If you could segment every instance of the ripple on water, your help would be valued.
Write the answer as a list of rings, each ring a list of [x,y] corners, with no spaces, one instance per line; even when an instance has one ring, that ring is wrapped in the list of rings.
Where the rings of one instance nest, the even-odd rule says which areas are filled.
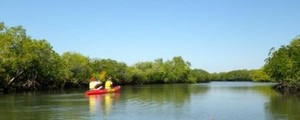
[[[154,109],[158,107],[159,105],[154,102],[153,102],[149,100],[142,100],[138,98],[132,98],[127,100],[126,100],[125,104],[129,106],[132,106],[133,110],[135,107],[135,109],[140,110],[141,108],[146,109],[144,108],[150,109]]]

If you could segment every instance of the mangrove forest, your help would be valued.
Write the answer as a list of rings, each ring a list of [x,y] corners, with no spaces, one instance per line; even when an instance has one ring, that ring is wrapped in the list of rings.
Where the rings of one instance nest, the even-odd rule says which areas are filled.
[[[264,67],[264,71],[269,75],[272,80],[274,80],[280,84],[277,85],[273,87],[283,92],[294,93],[296,93],[300,91],[300,36],[298,36],[292,40],[289,45],[283,45],[277,50],[273,47],[270,51],[269,56],[266,60],[265,66]]]
[[[299,86],[300,70],[300,41],[299,37],[293,40],[290,45],[284,46],[277,50],[273,49],[270,51],[270,55],[266,60],[265,66],[254,70],[249,70],[243,69],[217,73],[211,73],[199,68],[191,68],[191,63],[185,60],[180,56],[176,56],[169,60],[163,60],[162,58],[158,58],[152,61],[139,62],[129,66],[126,63],[111,59],[94,58],[89,57],[76,52],[72,52],[68,51],[61,54],[58,54],[47,40],[41,39],[35,39],[26,34],[26,30],[22,26],[8,27],[2,22],[0,26],[0,90],[5,92],[13,90],[15,91],[22,90],[43,90],[69,88],[87,87],[91,76],[101,81],[105,81],[106,77],[108,76],[112,77],[114,84],[126,85],[135,84],[159,84],[182,83],[194,83],[214,81],[275,81],[288,86],[295,85]]]

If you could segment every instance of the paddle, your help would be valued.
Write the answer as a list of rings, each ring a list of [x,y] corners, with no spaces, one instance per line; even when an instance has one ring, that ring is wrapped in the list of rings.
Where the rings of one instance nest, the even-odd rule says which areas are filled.
[[[98,90],[103,88],[105,88],[101,86],[102,80],[104,83],[104,80],[102,79],[104,79],[106,75],[106,71],[102,71],[99,75],[99,79],[100,83],[97,87]]]
[[[102,71],[99,75],[99,80],[102,81],[103,81],[103,79],[106,75],[106,71]]]

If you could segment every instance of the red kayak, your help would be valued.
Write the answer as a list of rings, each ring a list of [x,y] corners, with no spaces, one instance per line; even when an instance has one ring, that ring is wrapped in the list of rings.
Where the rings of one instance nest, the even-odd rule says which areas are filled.
[[[117,92],[122,88],[119,86],[117,86],[112,89],[107,90],[107,89],[93,90],[89,90],[85,92],[85,95],[94,95],[99,94],[112,93]]]

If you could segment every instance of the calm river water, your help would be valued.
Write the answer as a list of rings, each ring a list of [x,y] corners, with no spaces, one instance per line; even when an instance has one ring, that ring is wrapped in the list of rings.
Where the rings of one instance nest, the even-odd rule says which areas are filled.
[[[296,96],[282,95],[270,89],[271,83],[235,82],[210,82],[212,83],[194,84],[157,85],[131,86],[123,86],[119,93],[108,94],[89,96],[84,95],[85,90],[75,90],[43,92],[35,92],[11,94],[0,94],[0,119],[3,120],[30,120],[62,119],[95,120],[213,120],[300,120],[300,97]]]

